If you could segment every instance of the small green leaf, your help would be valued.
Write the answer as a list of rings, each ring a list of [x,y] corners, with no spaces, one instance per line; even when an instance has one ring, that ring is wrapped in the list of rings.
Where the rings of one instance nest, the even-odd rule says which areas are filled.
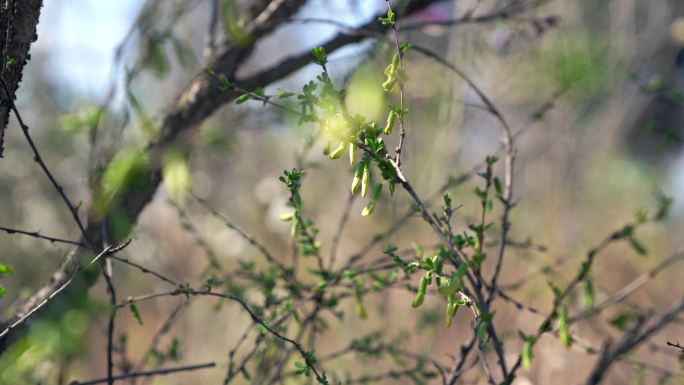
[[[559,335],[562,345],[567,348],[571,346],[571,341],[569,332],[569,328],[567,314],[567,308],[563,305],[559,310]]]
[[[367,216],[372,214],[376,207],[377,203],[380,198],[382,190],[382,186],[383,185],[379,184],[374,187],[374,188],[369,201],[362,211],[362,216]]]
[[[632,312],[626,311],[618,314],[608,321],[613,326],[622,331],[625,331],[631,322],[637,318]]]
[[[182,202],[186,195],[190,189],[191,181],[191,173],[185,155],[179,150],[170,150],[164,155],[162,171],[162,176],[170,196],[175,201]]]
[[[633,237],[629,237],[628,240],[630,244],[630,245],[635,252],[641,256],[646,256],[648,252],[645,246],[642,242],[637,239]]]
[[[496,192],[500,195],[503,195],[503,188],[501,180],[497,177],[494,177],[493,180]]]
[[[223,92],[225,92],[231,89],[232,89],[232,85],[230,81],[226,75],[222,73],[218,75],[219,83],[219,90]]]
[[[368,188],[370,183],[370,168],[369,161],[364,161],[366,162],[362,162],[363,166],[362,170],[361,183],[361,196],[364,197],[367,195]]]
[[[243,365],[240,369],[240,372],[245,380],[249,381],[251,380],[251,376],[247,370]]]
[[[134,302],[129,302],[129,308],[134,317],[135,318],[139,325],[143,325],[143,321],[140,313],[139,310]]]
[[[345,150],[345,145],[344,143],[340,143],[338,147],[334,150],[330,152],[328,156],[329,156],[330,159],[336,159],[340,158],[343,154]]]
[[[0,276],[12,275],[14,272],[13,268],[11,266],[0,263]]]
[[[584,280],[584,299],[585,305],[589,310],[593,309],[595,296],[594,292],[593,283],[592,279],[591,278],[587,276]]]
[[[351,185],[351,195],[355,195],[361,186],[361,182],[365,165],[365,161],[361,161],[358,165]]]
[[[405,42],[400,44],[400,52],[403,54],[408,50],[414,47],[414,44],[410,42]]]
[[[220,9],[221,21],[225,32],[228,37],[235,45],[245,47],[252,39],[245,25],[244,20],[241,18],[238,5],[236,0],[221,0]]]
[[[635,220],[640,223],[643,223],[647,221],[648,219],[648,213],[645,209],[641,208],[640,208],[636,210],[634,214]]]
[[[352,167],[356,163],[357,153],[356,144],[352,142],[351,141],[348,145],[349,155],[350,164]]]
[[[487,323],[483,322],[482,322],[478,325],[477,332],[477,340],[481,342],[485,342],[487,335]]]
[[[327,57],[326,52],[324,47],[316,47],[311,49],[311,51],[314,57],[314,63],[319,65],[323,67],[327,64]]]
[[[530,370],[532,361],[533,353],[534,339],[530,338],[525,340],[522,351],[521,357],[522,361],[522,365],[525,370]]]
[[[386,125],[383,131],[385,135],[390,135],[394,126],[396,120],[397,114],[392,110],[390,110],[390,111],[387,118]]]
[[[418,291],[412,303],[412,308],[416,308],[420,307],[423,303],[425,298],[426,292],[420,291]]]
[[[668,196],[661,192],[657,195],[658,205],[658,210],[655,217],[656,220],[660,221],[668,217],[670,212],[671,207],[673,202],[673,198]]]

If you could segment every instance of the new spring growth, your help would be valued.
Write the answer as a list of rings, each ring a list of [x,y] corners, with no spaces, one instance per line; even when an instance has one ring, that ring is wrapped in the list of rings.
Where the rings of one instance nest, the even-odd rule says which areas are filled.
[[[367,195],[368,187],[370,183],[370,160],[365,160],[367,161],[363,162],[363,167],[361,181],[361,196],[364,197]]]
[[[447,298],[448,301],[445,314],[445,327],[450,327],[453,321],[454,316],[459,308],[463,303],[462,299],[457,301],[455,293],[451,293]]]
[[[419,284],[419,288],[417,294],[412,303],[412,308],[417,308],[423,304],[426,294],[428,286],[431,282],[431,277],[427,277],[430,275],[426,273],[426,276],[422,277]]]
[[[345,143],[340,143],[337,148],[329,153],[329,155],[328,155],[330,159],[337,159],[341,157],[345,150]]]
[[[350,142],[348,145],[349,149],[349,155],[350,165],[353,166],[356,162],[357,155],[356,146],[354,143]]]
[[[354,195],[358,192],[360,186],[364,171],[367,167],[368,159],[364,158],[357,166],[353,180],[351,186],[351,194]]]
[[[533,337],[526,337],[524,343],[521,356],[523,368],[528,371],[531,367],[533,352],[533,348],[536,341]]]
[[[568,349],[571,345],[571,341],[569,331],[568,319],[567,312],[567,308],[563,305],[559,310],[559,335],[562,345]]]
[[[394,110],[390,110],[389,114],[388,115],[386,125],[383,131],[385,135],[390,135],[392,132],[393,127],[395,123],[397,115]]]
[[[376,206],[378,201],[380,198],[382,190],[382,184],[377,184],[374,188],[369,201],[362,211],[362,216],[367,216],[372,214]]]
[[[390,64],[385,69],[384,73],[387,77],[386,81],[382,85],[384,91],[389,92],[398,92],[398,83],[400,79],[401,66],[399,53],[395,53]]]
[[[367,313],[364,306],[363,301],[363,295],[362,291],[363,285],[363,281],[359,278],[354,279],[354,287],[355,309],[356,313],[359,318],[363,319],[367,319]]]

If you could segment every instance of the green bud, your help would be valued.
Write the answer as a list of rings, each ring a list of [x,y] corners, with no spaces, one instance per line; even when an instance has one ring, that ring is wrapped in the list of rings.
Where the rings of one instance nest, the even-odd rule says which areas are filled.
[[[395,112],[391,110],[388,115],[386,125],[384,129],[384,134],[389,136],[392,132],[393,127],[395,123],[396,119],[397,116]]]
[[[358,300],[357,299],[355,306],[355,310],[358,317],[362,319],[366,319],[367,318],[367,314],[364,306],[362,302]]]
[[[431,279],[426,276],[424,277],[422,277],[419,284],[419,292],[426,292],[429,284],[430,284]]]
[[[356,162],[357,155],[355,143],[351,142],[348,144],[349,150],[349,155],[350,165],[353,166]]]
[[[559,335],[562,345],[567,348],[571,346],[571,341],[569,333],[569,328],[567,314],[567,308],[564,306],[559,309]]]
[[[525,370],[529,370],[531,368],[532,356],[534,341],[533,339],[527,339],[524,344],[523,346],[522,355],[522,364],[525,369]]]
[[[411,305],[413,308],[417,308],[423,304],[426,293],[427,292],[422,291],[418,291],[418,292]]]
[[[328,154],[330,155],[328,155],[330,159],[337,159],[341,157],[345,149],[345,147],[344,143],[340,143],[338,147],[333,151]]]
[[[370,182],[370,170],[369,163],[370,162],[367,161],[363,162],[363,166],[361,182],[361,196],[363,197],[367,196],[368,186]]]
[[[365,207],[364,208],[362,212],[362,216],[367,216],[371,214],[372,214],[381,195],[382,190],[382,186],[383,185],[379,184],[374,187],[374,188],[373,192],[372,192],[370,200],[367,206]]]
[[[351,188],[351,194],[354,195],[356,194],[358,190],[361,185],[361,181],[364,167],[364,163],[363,161],[358,164],[352,183]]]

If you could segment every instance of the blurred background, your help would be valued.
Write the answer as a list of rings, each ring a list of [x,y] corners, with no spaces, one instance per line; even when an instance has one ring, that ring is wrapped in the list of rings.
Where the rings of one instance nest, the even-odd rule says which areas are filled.
[[[509,293],[519,301],[546,310],[553,299],[546,280],[568,282],[585,252],[606,236],[630,221],[638,209],[655,210],[660,192],[675,198],[671,215],[666,222],[647,226],[637,234],[649,253],[641,257],[625,242],[610,247],[596,262],[597,301],[604,299],[674,252],[684,249],[684,154],[682,150],[684,86],[684,3],[672,0],[552,1],[520,16],[488,23],[451,26],[428,25],[401,33],[402,38],[430,48],[462,69],[496,104],[514,129],[517,151],[511,240],[533,247],[509,248],[504,265],[502,283],[526,282]],[[90,159],[89,119],[102,119],[101,151],[143,146],[150,139],[146,126],[162,117],[166,108],[205,64],[205,48],[212,0],[47,1],[42,12],[37,39],[18,94],[18,106],[47,162],[74,201],[91,204],[88,182]],[[301,164],[307,172],[302,189],[306,215],[319,226],[324,253],[328,253],[340,219],[347,205],[352,171],[345,162],[326,159],[320,142],[305,150],[312,127],[259,102],[225,106],[204,122],[195,137],[189,164],[192,191],[287,262],[291,253],[290,228],[278,218],[285,212],[288,193],[277,178],[283,171]],[[408,71],[405,173],[422,197],[431,195],[451,176],[459,176],[499,150],[500,127],[462,78],[434,61],[409,50],[405,64]],[[197,279],[213,256],[228,270],[243,260],[265,265],[257,250],[191,198],[177,199],[163,187],[140,217],[125,257],[163,272],[178,281]],[[0,358],[0,382],[4,384],[61,384],[105,375],[106,293],[101,281],[77,307],[33,322],[25,344]],[[411,292],[387,289],[368,298],[368,320],[356,318],[351,302],[343,319],[328,316],[329,328],[317,342],[319,355],[333,352],[367,333],[382,330],[389,341],[449,364],[467,333],[469,315],[462,311],[450,329],[443,328],[439,298],[429,298],[419,312],[410,308]],[[249,324],[249,317],[235,305],[216,307],[216,301],[199,298],[187,303],[159,344],[157,361],[186,363],[216,361],[219,368],[149,380],[152,384],[217,383],[224,378],[229,350]],[[37,168],[14,121],[8,128],[5,156],[0,162],[0,225],[76,240],[78,232],[57,195]],[[366,41],[334,52],[328,67],[335,83],[348,86],[347,103],[352,110],[383,122],[388,100],[380,85],[391,48],[387,41]],[[565,351],[554,336],[546,337],[536,347],[533,369],[521,373],[518,384],[577,384],[596,358],[586,348],[600,349],[602,339],[620,334],[619,326],[588,319],[571,328],[584,344]],[[0,233],[0,261],[12,266],[16,274],[0,279],[8,294],[0,299],[3,313],[46,281],[69,248],[32,238]],[[677,352],[666,348],[665,341],[684,340],[684,327],[678,321],[613,368],[605,384],[684,383]],[[243,77],[328,40],[340,27],[323,23],[288,23],[262,42],[238,75]],[[404,214],[410,200],[402,191],[393,200],[383,200],[372,217],[360,217],[363,202],[355,201],[337,252],[340,265]],[[143,357],[155,332],[184,300],[170,297],[141,306],[142,326],[126,311],[117,320],[117,333],[126,333],[129,358],[135,363]],[[675,263],[629,297],[629,304],[608,309],[599,319],[612,320],[632,305],[661,313],[684,294],[683,267]],[[317,17],[358,27],[386,7],[383,0],[310,0],[297,17]],[[521,350],[517,330],[532,332],[542,318],[500,301],[495,312],[512,360]],[[430,22],[486,13],[501,6],[501,1],[460,0],[440,2],[406,22]],[[406,250],[415,242],[428,248],[438,241],[420,219],[413,219],[367,255],[370,261],[381,257],[388,242]],[[165,290],[158,281],[125,266],[114,266],[121,298]],[[472,192],[481,181],[473,179],[449,190],[457,206],[456,225],[464,227],[479,215],[479,204]],[[356,361],[351,356],[327,364],[328,370],[367,374],[392,365],[392,361]],[[265,89],[268,94],[298,90],[320,70],[312,65]],[[109,106],[101,116],[93,116],[103,103]],[[498,221],[499,207],[490,216]]]

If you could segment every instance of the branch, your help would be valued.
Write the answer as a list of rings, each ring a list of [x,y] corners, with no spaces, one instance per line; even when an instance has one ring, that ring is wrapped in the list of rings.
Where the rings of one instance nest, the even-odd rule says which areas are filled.
[[[209,363],[194,365],[171,368],[159,369],[148,371],[134,372],[111,377],[111,380],[115,381],[143,377],[149,377],[153,376],[166,375],[174,373],[191,371],[203,369],[212,368],[217,365],[213,362]],[[107,382],[108,378],[107,377],[83,382],[73,381],[68,385],[93,385]]]
[[[4,132],[9,120],[9,114],[16,96],[16,92],[22,77],[23,68],[30,58],[29,51],[31,45],[37,38],[36,31],[42,5],[42,0],[23,0],[4,2],[0,8],[0,30],[3,34],[0,38],[0,50],[2,54],[2,69],[0,76],[7,85],[8,93],[0,95],[0,158],[3,154]]]
[[[48,236],[42,234],[38,231],[29,231],[18,229],[0,226],[0,231],[3,231],[10,235],[15,234],[20,234],[39,239],[47,240],[51,243],[62,243],[77,246],[80,248],[90,248],[83,243],[76,241]]]
[[[620,341],[613,346],[607,343],[600,357],[586,382],[587,385],[594,385],[599,383],[605,374],[615,361],[651,336],[676,319],[677,315],[684,310],[684,299],[681,299],[671,307],[669,311],[663,315],[649,327],[642,331],[645,321],[638,322],[634,327],[625,333]]]
[[[233,91],[223,92],[219,89],[219,81],[204,71],[198,73],[172,104],[162,122],[159,140],[148,145],[150,162],[148,187],[144,189],[124,191],[120,197],[120,208],[134,223],[145,206],[151,201],[161,181],[161,161],[164,151],[175,143],[179,136],[190,135],[207,117],[224,104],[232,101],[241,94]],[[255,9],[261,13],[250,15],[253,20],[262,15],[270,15],[262,24],[256,25],[251,29],[252,42],[250,46],[242,48],[227,44],[219,49],[207,69],[233,78],[240,64],[247,58],[257,41],[274,30],[279,24],[272,21],[291,17],[305,1],[298,0],[286,2],[277,1],[269,4],[277,4],[276,10],[269,5],[263,9]],[[18,306],[19,309],[31,309],[46,298],[52,298],[67,286],[80,268],[79,254],[75,249],[66,256],[64,263],[52,274],[50,282]],[[291,74],[310,63],[311,56],[308,50],[300,54],[293,56],[246,79],[233,81],[236,85],[245,90],[253,90],[259,87],[264,87]],[[361,41],[370,36],[362,30],[381,32],[386,30],[374,17],[366,24],[355,30],[341,32],[324,44],[327,53],[331,53],[344,46]],[[105,220],[100,213],[90,210],[86,232],[91,239],[91,244],[99,245]],[[411,0],[401,10],[407,15],[425,8],[439,0]],[[7,340],[5,331],[0,337],[0,355],[14,341]],[[2,324],[13,324],[24,313],[19,311]],[[85,287],[91,286],[94,282],[87,282]],[[93,179],[98,180],[99,176],[95,175]]]
[[[79,263],[74,273],[63,283],[54,289],[50,286],[41,290],[32,297],[28,301],[23,303],[19,311],[15,315],[3,324],[8,325],[0,334],[0,344],[7,341],[2,339],[14,329],[21,325],[36,312],[47,304],[51,300],[68,287],[75,277],[82,269]],[[88,266],[99,261],[101,257],[110,255],[120,251],[131,243],[129,241],[117,247],[108,246],[100,253],[96,257],[92,259]],[[5,349],[8,347],[3,344],[0,348]]]

